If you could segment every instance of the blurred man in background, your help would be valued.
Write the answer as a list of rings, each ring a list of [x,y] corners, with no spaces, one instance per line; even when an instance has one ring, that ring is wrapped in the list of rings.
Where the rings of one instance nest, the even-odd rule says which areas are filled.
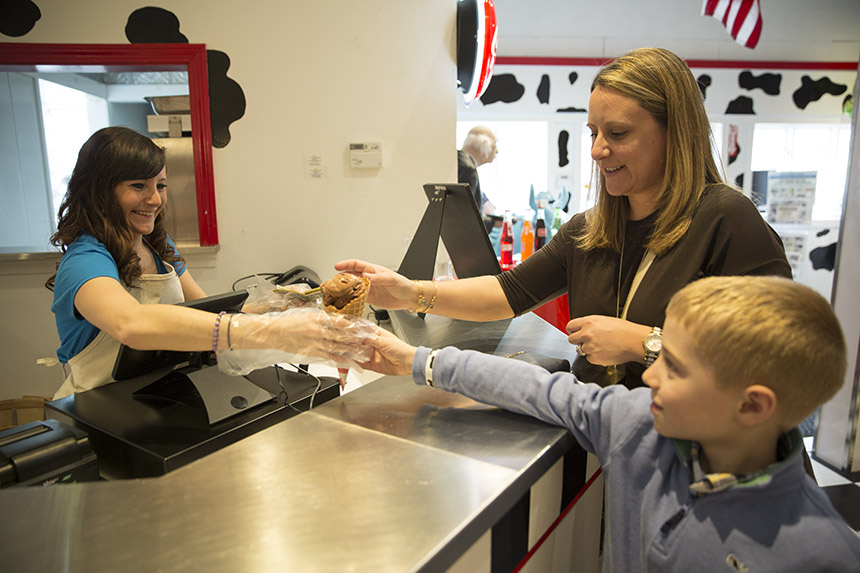
[[[489,214],[495,209],[481,190],[477,168],[478,166],[492,162],[498,153],[495,134],[488,127],[482,126],[476,126],[470,130],[465,139],[462,148],[458,152],[458,182],[469,184],[478,207],[482,214]]]

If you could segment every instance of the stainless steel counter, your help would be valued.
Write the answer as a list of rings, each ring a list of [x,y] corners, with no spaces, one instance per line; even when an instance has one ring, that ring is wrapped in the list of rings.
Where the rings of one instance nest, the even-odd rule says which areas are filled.
[[[574,442],[565,430],[477,403],[460,396],[414,385],[409,377],[387,377],[242,440],[160,478],[0,490],[0,567],[7,571],[269,571],[397,571],[445,569],[487,531]],[[564,336],[534,315],[484,325],[431,317],[425,321],[397,313],[394,328],[411,341],[438,346],[445,342],[506,355],[521,350],[566,357],[571,352]]]

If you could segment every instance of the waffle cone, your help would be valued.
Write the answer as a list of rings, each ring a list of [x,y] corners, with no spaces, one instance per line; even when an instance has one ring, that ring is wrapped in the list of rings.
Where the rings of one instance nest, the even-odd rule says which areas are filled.
[[[364,277],[359,277],[363,283],[363,288],[358,296],[354,298],[342,308],[339,309],[332,305],[325,305],[325,310],[330,313],[347,315],[359,317],[363,317],[366,307],[370,284],[370,280]]]

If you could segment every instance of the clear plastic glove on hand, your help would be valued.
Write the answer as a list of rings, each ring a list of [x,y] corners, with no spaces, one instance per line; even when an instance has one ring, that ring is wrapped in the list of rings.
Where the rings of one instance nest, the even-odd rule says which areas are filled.
[[[378,329],[376,325],[362,318],[330,314],[316,308],[296,308],[282,312],[277,312],[260,315],[246,314],[232,315],[229,323],[231,348],[218,352],[218,368],[229,375],[243,375],[257,369],[280,363],[323,364],[337,367],[361,369],[359,364],[367,361],[374,350],[366,343],[376,338]]]
[[[321,298],[318,289],[311,289],[310,285],[302,283],[283,286],[275,285],[269,281],[257,277],[256,287],[251,290],[252,296],[244,305],[243,312],[258,314],[286,311],[295,308],[321,308]]]

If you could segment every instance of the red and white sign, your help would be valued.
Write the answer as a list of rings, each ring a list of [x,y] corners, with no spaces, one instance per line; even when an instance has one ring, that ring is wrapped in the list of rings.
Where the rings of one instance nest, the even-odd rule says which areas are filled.
[[[464,26],[470,29],[458,29],[458,42],[474,44],[474,60],[465,63],[461,63],[458,56],[458,65],[471,66],[471,73],[466,81],[461,80],[460,85],[467,106],[484,93],[489,85],[496,57],[498,36],[496,12],[493,0],[460,0],[458,7],[458,28]],[[458,46],[458,50],[470,50],[473,46]]]

